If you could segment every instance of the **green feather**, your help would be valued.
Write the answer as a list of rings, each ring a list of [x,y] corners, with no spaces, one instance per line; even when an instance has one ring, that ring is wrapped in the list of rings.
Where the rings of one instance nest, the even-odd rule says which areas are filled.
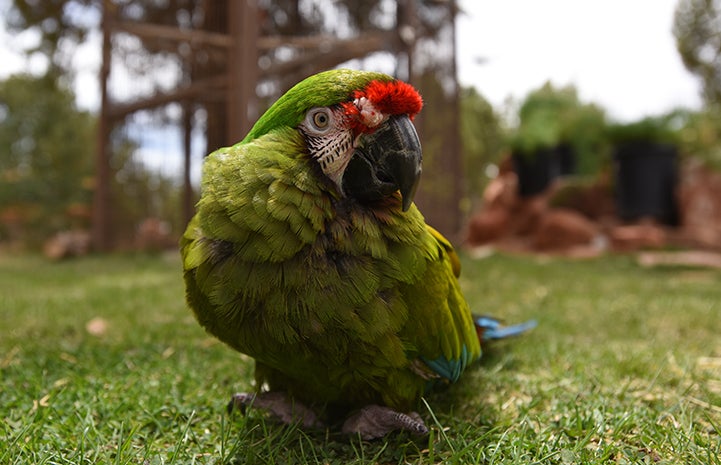
[[[315,168],[296,126],[309,108],[341,103],[373,79],[391,80],[387,75],[341,70],[322,73],[299,83],[271,107],[242,142],[209,155],[205,161],[201,195],[196,214],[181,240],[187,301],[204,328],[232,347],[256,359],[256,380],[311,404],[328,403],[353,408],[377,402],[402,411],[413,408],[428,385],[428,377],[434,368],[452,378],[481,353],[468,306],[463,298],[456,277],[458,260],[448,241],[426,225],[415,205],[403,213],[397,198],[373,209],[339,195],[334,185]]]
[[[354,90],[361,89],[373,80],[386,81],[393,80],[390,76],[380,73],[366,72],[344,69],[338,69],[316,74],[298,83],[277,100],[273,105],[257,122],[241,143],[246,143],[281,127],[294,128],[300,123],[308,110],[314,107],[321,107],[333,105],[348,100]]]

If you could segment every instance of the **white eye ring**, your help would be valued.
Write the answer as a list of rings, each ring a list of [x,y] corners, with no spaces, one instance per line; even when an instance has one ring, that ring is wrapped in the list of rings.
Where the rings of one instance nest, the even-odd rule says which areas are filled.
[[[307,125],[312,129],[320,133],[324,133],[330,129],[333,118],[333,114],[330,109],[323,107],[318,108],[313,108],[307,113],[306,118]]]

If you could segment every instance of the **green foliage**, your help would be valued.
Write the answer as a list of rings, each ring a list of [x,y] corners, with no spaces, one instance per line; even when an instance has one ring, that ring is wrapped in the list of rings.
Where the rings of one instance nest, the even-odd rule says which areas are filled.
[[[682,153],[689,155],[701,160],[711,167],[721,171],[721,111],[717,108],[709,108],[700,112],[686,114],[685,120],[683,126],[680,131],[679,138]]]
[[[180,210],[182,187],[177,180],[151,170],[143,163],[138,154],[138,144],[118,131],[114,140],[114,151],[111,163],[111,171],[113,175],[111,182],[111,189],[113,200],[112,228],[120,246],[133,246],[129,241],[136,236],[138,225],[144,220],[150,218],[160,219],[169,225],[173,234],[178,237],[186,225]]]
[[[414,201],[422,209],[427,221],[442,233],[450,236],[455,234],[460,228],[460,216],[459,212],[465,179],[460,172],[462,168],[460,156],[460,139],[459,102],[445,89],[443,77],[430,70],[417,77],[418,81],[414,83],[424,99],[424,108],[414,121],[421,139],[423,154],[423,175]]]
[[[674,19],[673,32],[676,39],[676,46],[687,69],[698,76],[703,84],[703,94],[707,104],[712,105],[721,104],[721,68],[718,64],[721,60],[721,0],[680,0],[677,6]]]
[[[679,135],[677,124],[681,115],[674,113],[670,114],[656,117],[647,117],[635,122],[620,124],[612,124],[607,127],[607,136],[610,141],[615,144],[619,144],[643,142],[677,144]]]
[[[50,63],[50,69],[54,72],[61,70],[66,73],[71,72],[72,60],[76,46],[85,40],[89,31],[97,24],[98,9],[89,9],[93,5],[98,5],[97,0],[59,0],[50,1],[12,0],[12,6],[5,20],[8,29],[18,33],[31,28],[37,30],[40,34],[39,44],[26,52],[31,53],[37,52],[46,56]]]
[[[484,174],[486,167],[490,164],[497,164],[502,154],[503,141],[504,137],[500,123],[500,119],[489,102],[473,87],[461,89],[460,98],[460,133],[462,148],[461,154],[463,165],[463,169],[467,179],[467,186],[466,197],[471,198],[480,198],[484,187],[486,178]]]
[[[94,157],[96,145],[95,116],[76,108],[74,94],[50,75],[38,77],[27,75],[15,75],[0,83],[0,164],[0,241],[18,243],[33,248],[58,231],[76,228],[89,229],[94,170]],[[136,155],[137,145],[120,131],[115,138],[116,149],[112,162],[112,190],[115,203],[112,228],[119,237],[125,239],[125,246],[134,237],[138,224],[144,219],[150,217],[162,218],[170,222],[174,231],[180,231],[184,226],[180,217],[180,186],[171,179],[149,171]]]
[[[569,113],[578,106],[578,101],[575,88],[571,87],[556,89],[549,82],[542,87],[528,94],[519,110],[519,127],[512,140],[512,146],[521,152],[529,154],[540,148],[552,148],[561,143],[563,134],[563,123],[569,117]]]
[[[511,145],[514,151],[529,157],[538,149],[552,149],[562,145],[568,145],[576,155],[578,170],[581,174],[591,174],[597,172],[604,163],[602,156],[603,152],[605,119],[604,111],[595,105],[583,103],[579,100],[575,87],[571,86],[556,88],[549,82],[532,92],[526,97],[519,110],[519,125],[511,139]]]
[[[39,241],[50,232],[71,227],[84,226],[89,208],[95,123],[91,114],[76,109],[73,93],[61,86],[53,76],[36,77],[17,74],[0,83],[0,154],[0,200],[1,210],[16,217],[13,228],[6,227],[4,232],[0,229],[0,240],[22,238],[27,242]]]
[[[687,268],[641,269],[628,256],[578,262],[497,255],[480,262],[463,257],[464,272],[461,283],[474,310],[499,315],[514,323],[533,316],[541,325],[526,336],[490,347],[481,363],[457,384],[428,398],[420,413],[432,430],[427,438],[413,438],[402,434],[369,443],[324,430],[305,431],[276,424],[255,410],[247,416],[225,414],[225,404],[232,392],[251,389],[252,363],[204,333],[185,306],[179,260],[173,257],[114,256],[51,264],[36,257],[1,257],[0,266],[0,360],[0,463],[96,463],[321,464],[546,463],[550,464],[669,463],[721,465],[721,328],[720,271]],[[95,318],[103,318],[105,329],[91,333],[85,328]]]

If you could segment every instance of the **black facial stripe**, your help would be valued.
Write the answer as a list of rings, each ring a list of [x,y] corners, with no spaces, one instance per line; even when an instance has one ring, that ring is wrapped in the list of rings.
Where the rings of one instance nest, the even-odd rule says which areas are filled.
[[[352,147],[351,138],[343,134],[334,133],[335,137],[329,137],[307,136],[306,141],[311,154],[319,163],[324,170],[335,161],[343,154],[347,152]]]

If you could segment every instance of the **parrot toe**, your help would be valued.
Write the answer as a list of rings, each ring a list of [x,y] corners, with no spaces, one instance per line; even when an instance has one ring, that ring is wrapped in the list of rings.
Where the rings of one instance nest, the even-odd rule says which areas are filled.
[[[255,408],[266,411],[283,423],[287,424],[300,423],[304,428],[322,427],[323,423],[318,419],[316,415],[311,409],[296,401],[291,399],[283,392],[265,392],[257,394],[240,392],[233,395],[227,407],[228,413],[230,413],[237,408],[244,414],[247,408]]]
[[[343,425],[342,430],[345,434],[360,434],[361,438],[365,440],[370,440],[383,437],[396,430],[404,430],[416,435],[424,435],[428,433],[428,429],[419,415],[415,411],[408,414],[397,412],[387,407],[376,405],[370,405],[365,407],[347,419]]]

